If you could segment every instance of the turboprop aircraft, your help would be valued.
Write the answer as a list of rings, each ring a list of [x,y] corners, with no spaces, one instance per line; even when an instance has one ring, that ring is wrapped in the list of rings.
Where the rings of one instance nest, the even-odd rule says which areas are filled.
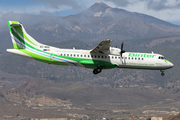
[[[99,43],[94,49],[90,50],[81,50],[73,48],[74,49],[62,49],[43,44],[42,44],[38,42],[29,35],[25,30],[22,24],[17,21],[8,21],[8,24],[11,37],[14,48],[15,49],[7,49],[6,51],[10,53],[37,60],[43,62],[50,64],[60,65],[77,66],[93,69],[93,73],[96,74],[100,73],[103,69],[121,68],[138,69],[156,70],[160,70],[161,71],[161,75],[164,76],[165,75],[164,71],[173,67],[173,63],[165,59],[163,55],[160,54],[150,53],[124,52],[123,47],[124,42],[121,43],[121,49],[120,49],[116,47],[110,47],[112,43],[112,40],[104,40]]]

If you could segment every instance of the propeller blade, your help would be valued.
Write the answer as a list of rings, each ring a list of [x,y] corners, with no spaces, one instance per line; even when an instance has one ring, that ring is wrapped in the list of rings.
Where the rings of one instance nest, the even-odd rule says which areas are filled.
[[[125,52],[123,49],[124,43],[124,39],[121,43],[121,50],[120,54],[122,58],[122,53],[126,53]]]
[[[121,44],[121,50],[123,50],[124,41],[122,41]]]

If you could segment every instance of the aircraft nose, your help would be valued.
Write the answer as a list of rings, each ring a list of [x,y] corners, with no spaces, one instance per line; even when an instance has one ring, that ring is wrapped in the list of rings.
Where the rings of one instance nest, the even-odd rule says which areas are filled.
[[[166,64],[168,68],[171,68],[175,65],[173,63],[167,60],[165,60]]]
[[[172,67],[175,65],[173,63],[169,63],[170,65],[168,66]]]
[[[171,68],[175,65],[171,62],[168,62],[169,69],[170,68]]]

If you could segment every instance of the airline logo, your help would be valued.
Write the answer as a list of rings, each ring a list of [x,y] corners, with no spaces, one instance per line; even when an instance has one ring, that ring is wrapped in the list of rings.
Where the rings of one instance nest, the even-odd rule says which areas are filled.
[[[157,55],[150,54],[147,54],[137,53],[129,53],[129,57],[140,57],[149,58],[153,58]]]

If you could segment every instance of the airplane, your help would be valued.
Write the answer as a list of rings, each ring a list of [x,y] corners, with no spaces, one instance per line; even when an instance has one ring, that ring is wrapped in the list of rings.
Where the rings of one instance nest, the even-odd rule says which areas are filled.
[[[123,48],[124,42],[121,43],[121,48],[113,47],[111,47],[112,42],[113,41],[108,39],[100,42],[94,49],[88,50],[74,49],[76,48],[70,49],[62,49],[47,45],[39,43],[26,32],[23,26],[20,22],[16,21],[7,21],[14,49],[9,49],[5,50],[9,53],[10,53],[33,59],[39,61],[50,64],[60,65],[73,66],[79,66],[81,67],[93,69],[93,72],[96,76],[96,74],[101,73],[102,70],[107,69],[119,68],[138,69],[155,70],[159,70],[161,71],[161,75],[164,76],[165,75],[164,71],[173,67],[175,65],[169,61],[165,59],[163,55],[159,54],[151,53],[126,52],[125,52]]]

